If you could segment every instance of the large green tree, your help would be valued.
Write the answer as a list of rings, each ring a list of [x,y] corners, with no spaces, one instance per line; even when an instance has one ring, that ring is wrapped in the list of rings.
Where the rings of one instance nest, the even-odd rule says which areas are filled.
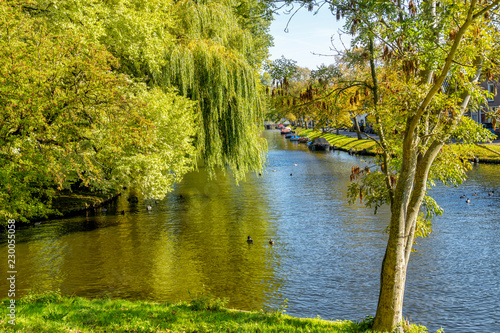
[[[488,139],[487,134],[464,114],[468,109],[478,107],[484,100],[484,93],[477,84],[483,72],[487,78],[498,69],[498,19],[499,1],[397,1],[332,1],[299,1],[303,5],[310,8],[327,5],[335,16],[346,19],[345,30],[354,36],[352,47],[361,50],[360,59],[369,63],[364,79],[350,84],[359,87],[358,93],[368,90],[366,110],[375,120],[381,154],[379,170],[360,170],[354,167],[352,178],[356,180],[350,188],[352,197],[363,196],[367,204],[376,208],[384,204],[390,204],[391,218],[388,222],[389,239],[381,270],[380,293],[373,329],[379,331],[393,331],[401,322],[407,268],[415,237],[428,232],[432,216],[442,212],[427,194],[427,188],[437,181],[456,186],[465,179],[471,143]],[[452,139],[462,147],[461,154],[449,148]]]
[[[31,216],[40,216],[50,212],[50,200],[55,190],[60,190],[71,180],[81,180],[84,184],[97,183],[105,179],[104,161],[111,157],[120,155],[129,147],[141,147],[149,143],[152,123],[139,114],[141,102],[126,93],[129,83],[126,77],[112,72],[112,67],[118,67],[116,59],[101,45],[85,41],[79,33],[69,30],[63,35],[51,33],[44,20],[31,17],[22,11],[21,6],[9,5],[3,0],[1,4],[0,39],[0,105],[1,111],[0,134],[2,188],[0,202],[2,218],[19,218],[23,220]]]
[[[238,181],[249,171],[263,168],[265,143],[259,136],[263,112],[258,74],[272,40],[268,33],[271,15],[265,2],[257,0],[235,1],[231,0],[209,1],[188,1],[153,0],[143,1],[122,0],[108,3],[96,3],[84,1],[58,1],[55,7],[53,1],[39,2],[37,14],[50,18],[52,23],[60,29],[70,28],[81,30],[95,40],[105,45],[112,54],[120,60],[121,70],[136,79],[146,82],[150,87],[155,86],[166,91],[173,87],[182,95],[196,102],[200,115],[196,144],[201,153],[203,163],[212,173],[217,168],[229,166]]]
[[[229,166],[238,180],[243,178],[247,171],[261,169],[264,159],[265,142],[259,137],[259,126],[262,116],[258,71],[272,40],[267,33],[270,17],[265,4],[260,1],[212,1],[202,2],[157,0],[141,1],[124,0],[110,2],[1,0],[0,69],[2,73],[0,84],[0,102],[2,109],[2,158],[9,163],[2,163],[1,201],[2,217],[23,219],[50,213],[50,200],[56,191],[78,184],[100,191],[114,190],[122,186],[135,186],[147,197],[162,198],[186,172],[195,169],[198,162],[204,163],[210,171]]]

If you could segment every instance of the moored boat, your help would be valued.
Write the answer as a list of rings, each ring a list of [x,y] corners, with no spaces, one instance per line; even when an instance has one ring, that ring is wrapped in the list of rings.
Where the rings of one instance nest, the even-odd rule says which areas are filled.
[[[299,143],[305,143],[309,142],[309,138],[307,137],[301,137],[298,139]]]
[[[325,138],[321,137],[320,138],[316,138],[314,141],[309,144],[308,143],[308,148],[313,151],[321,151],[330,150],[330,146],[331,146],[327,140]]]
[[[281,134],[286,134],[291,132],[291,128],[290,127],[286,127],[281,129]]]

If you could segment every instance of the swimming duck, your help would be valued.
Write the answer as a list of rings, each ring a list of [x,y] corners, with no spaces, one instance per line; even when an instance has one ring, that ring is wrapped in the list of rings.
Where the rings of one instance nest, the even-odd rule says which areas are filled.
[[[248,235],[247,242],[249,244],[253,244],[253,239],[249,236]]]
[[[290,172],[290,176],[293,176],[292,172],[291,174]]]
[[[463,195],[459,197],[462,199],[465,198],[465,195]]]
[[[476,193],[471,194],[474,196],[475,196],[479,195]]]
[[[298,166],[298,164],[294,164],[294,166]]]
[[[468,203],[470,203],[470,199],[468,197],[465,202]]]
[[[493,196],[494,195],[494,191],[492,191],[488,193],[489,196]]]
[[[271,239],[269,241],[270,246],[271,244],[272,246],[275,242]]]

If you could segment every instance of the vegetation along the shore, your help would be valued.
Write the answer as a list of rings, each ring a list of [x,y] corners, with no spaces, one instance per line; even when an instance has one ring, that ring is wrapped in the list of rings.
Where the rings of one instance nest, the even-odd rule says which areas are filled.
[[[200,162],[212,173],[217,168],[228,166],[237,181],[249,171],[263,169],[266,143],[259,136],[263,113],[262,93],[258,78],[272,38],[268,32],[271,19],[270,10],[259,2],[243,1],[237,6],[231,2],[161,1],[126,1],[98,3],[83,1],[60,1],[56,4],[29,0],[9,1],[1,0],[0,5],[0,167],[0,225],[11,219],[24,223],[62,212],[52,203],[63,191],[92,192],[106,196],[120,190],[124,186],[133,187],[145,197],[161,199],[189,172]]]
[[[328,140],[330,144],[342,150],[348,151],[352,149],[357,152],[363,151],[365,148],[368,153],[376,154],[380,153],[380,149],[375,141],[370,139],[362,139],[360,140],[355,137],[350,137],[327,132],[322,132],[318,130],[297,128],[296,130],[299,135],[308,137],[314,139],[321,136]],[[474,144],[467,146],[470,159],[478,159],[482,162],[500,163],[500,145],[485,143],[483,144]],[[458,154],[461,154],[464,149],[463,145],[454,145],[452,144],[447,147],[449,147]]]
[[[372,317],[361,322],[324,320],[320,318],[296,318],[285,314],[285,306],[275,311],[241,311],[224,308],[226,300],[204,296],[198,297],[187,303],[157,303],[142,301],[115,300],[107,298],[91,300],[79,297],[63,296],[56,292],[48,292],[39,294],[30,294],[17,301],[16,325],[12,326],[6,319],[0,322],[0,330],[10,332],[77,332],[81,333],[102,332],[265,332],[371,332]],[[428,332],[425,327],[404,324],[405,332],[416,333]],[[1,313],[2,317],[7,318],[9,300],[5,298],[2,302]]]

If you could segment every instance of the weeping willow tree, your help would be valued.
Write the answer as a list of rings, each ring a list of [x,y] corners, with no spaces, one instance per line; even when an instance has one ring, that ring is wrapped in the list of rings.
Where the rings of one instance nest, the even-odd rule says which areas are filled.
[[[263,118],[263,111],[257,73],[258,65],[264,59],[256,59],[255,54],[262,49],[264,42],[253,36],[251,29],[243,29],[239,22],[240,18],[235,10],[235,1],[209,1],[201,3],[188,0],[180,2],[176,5],[178,21],[172,34],[179,37],[176,44],[168,50],[167,59],[168,66],[164,67],[162,84],[168,86],[172,85],[178,88],[181,94],[198,102],[202,120],[201,130],[199,134],[199,144],[205,165],[211,174],[217,168],[229,166],[237,181],[241,180],[248,171],[261,169],[265,158],[266,143],[260,136],[260,124]]]

